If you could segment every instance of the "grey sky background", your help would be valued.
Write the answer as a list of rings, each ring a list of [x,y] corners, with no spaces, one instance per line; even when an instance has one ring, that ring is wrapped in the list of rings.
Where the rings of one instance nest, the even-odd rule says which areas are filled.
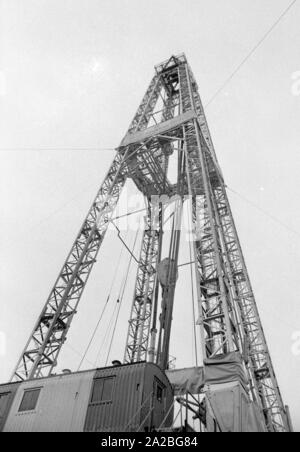
[[[185,52],[197,80],[204,105],[208,102],[217,90],[290,3],[286,0],[151,0],[0,0],[0,232],[0,291],[0,382],[8,380],[113,156],[113,151],[95,150],[118,146],[152,77],[154,65],[174,54]],[[299,274],[300,270],[299,156],[300,72],[300,1],[291,10],[207,109],[207,116],[220,163],[229,187],[244,197],[228,192],[280,386],[286,403],[290,405],[295,429],[300,432],[300,342]],[[110,231],[84,295],[56,371],[66,367],[76,370],[107,298],[121,248],[114,231]],[[193,365],[195,361],[191,323],[189,272],[187,268],[181,270],[177,290],[171,353],[177,358],[177,367]],[[87,355],[83,368],[105,364],[109,340],[101,345],[118,296],[129,257],[124,251],[106,316]],[[110,359],[123,357],[135,272],[132,264]],[[130,211],[140,206],[140,198],[129,196]],[[188,260],[187,246],[182,246],[181,263]],[[130,230],[126,238],[133,245],[136,233]],[[133,195],[135,190],[129,183],[128,194]]]

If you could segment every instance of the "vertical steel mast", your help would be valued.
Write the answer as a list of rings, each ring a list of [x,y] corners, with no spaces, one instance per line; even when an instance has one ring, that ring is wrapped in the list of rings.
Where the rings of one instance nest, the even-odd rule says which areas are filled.
[[[129,323],[124,361],[128,363],[146,360],[156,362],[164,369],[168,368],[169,350],[179,251],[182,210],[186,198],[190,200],[193,231],[193,247],[195,272],[202,353],[205,359],[212,359],[235,352],[240,354],[248,377],[250,398],[259,405],[269,431],[287,431],[289,427],[285,409],[276,378],[227,196],[223,175],[219,166],[194,76],[184,55],[178,55],[156,66],[154,76],[122,142],[117,150],[117,154],[88,214],[13,374],[14,381],[49,375],[57,363],[58,356],[78,307],[80,299],[102,243],[113,212],[127,178],[131,178],[145,197],[146,207],[145,226]],[[175,156],[178,162],[176,181],[171,182],[169,177],[169,161]],[[166,210],[173,209],[170,235],[165,232]]]
[[[132,126],[123,142],[141,142],[146,138],[152,142],[158,139],[168,141],[172,152],[179,152],[184,149],[186,166],[184,195],[192,199],[192,220],[194,235],[195,270],[197,281],[200,333],[202,341],[203,356],[208,359],[234,352],[240,352],[249,377],[251,397],[260,405],[268,431],[288,431],[288,424],[285,409],[279,389],[246,267],[227,196],[223,176],[219,166],[195,79],[184,55],[170,59],[156,67],[156,76],[160,76],[156,86],[158,90],[166,87],[171,99],[165,103],[158,120],[154,107],[158,98],[156,91],[151,91],[152,82],[132,124],[139,124],[140,118],[153,116],[156,124],[148,128],[142,135]],[[145,285],[143,294],[138,299],[134,297],[125,358],[125,362],[134,362],[141,357],[153,359],[153,349],[158,356],[161,352],[159,338],[156,342],[155,326],[149,337],[149,319],[152,315],[153,326],[157,324],[157,302],[154,295],[153,285],[149,286]],[[147,277],[148,265],[141,265],[138,281]],[[137,335],[144,331],[144,340],[142,344],[133,340]],[[178,180],[172,194],[181,195]],[[147,309],[141,309],[141,300],[147,300]],[[168,111],[169,104],[177,107],[173,111]],[[155,273],[155,261],[151,266],[151,273]],[[167,367],[167,363],[156,359],[158,363]],[[144,315],[147,311],[147,325]]]

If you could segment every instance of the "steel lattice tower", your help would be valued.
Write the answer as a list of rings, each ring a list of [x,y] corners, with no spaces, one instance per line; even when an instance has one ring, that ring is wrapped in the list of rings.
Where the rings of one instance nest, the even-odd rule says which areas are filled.
[[[268,430],[277,432],[289,430],[286,413],[276,378],[227,196],[223,176],[217,160],[195,79],[184,55],[179,55],[155,67],[155,73],[127,133],[117,150],[116,156],[85,220],[18,363],[13,376],[13,380],[22,380],[49,375],[57,363],[59,353],[65,341],[79,302],[127,178],[131,178],[145,197],[147,204],[147,213],[129,325],[124,361],[128,363],[146,360],[155,361],[163,368],[168,367],[170,336],[180,241],[181,220],[184,202],[188,198],[191,203],[191,219],[193,234],[194,269],[197,288],[197,300],[202,352],[204,358],[213,358],[232,352],[240,352],[249,380],[249,392],[251,399],[258,403],[264,415]],[[162,291],[159,270],[163,263],[162,258],[163,229],[166,199],[174,204],[172,236],[169,240],[169,252],[166,275]],[[177,184],[172,184],[167,177],[169,159],[175,152],[178,158]],[[160,291],[162,300],[161,310],[158,302]]]

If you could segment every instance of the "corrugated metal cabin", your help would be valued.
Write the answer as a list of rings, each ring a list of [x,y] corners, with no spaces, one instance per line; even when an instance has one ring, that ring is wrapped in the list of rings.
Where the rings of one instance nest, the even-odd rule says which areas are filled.
[[[18,383],[11,383],[9,384],[5,384],[0,386],[0,432],[2,432],[8,416],[10,410],[15,396],[17,391],[20,384]]]
[[[106,368],[53,376],[46,378],[31,380],[19,383],[0,385],[0,431],[7,432],[112,432],[148,431],[159,428],[163,422],[164,427],[168,427],[172,424],[173,416],[173,389],[164,372],[156,364],[146,363],[134,363],[136,364],[114,366]]]

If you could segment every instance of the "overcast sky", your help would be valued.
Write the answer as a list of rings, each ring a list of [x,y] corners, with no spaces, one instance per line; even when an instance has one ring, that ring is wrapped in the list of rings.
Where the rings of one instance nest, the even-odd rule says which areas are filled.
[[[204,104],[208,103],[214,94],[287,7],[291,0],[69,0],[0,0],[0,203],[1,207],[0,228],[1,303],[0,308],[0,382],[8,380],[95,194],[108,168],[114,152],[95,149],[114,148],[120,143],[153,74],[153,66],[173,54],[185,52],[198,82]],[[299,158],[300,70],[300,1],[291,10],[208,107],[207,114],[218,157],[229,187],[242,196],[228,191],[280,386],[286,403],[290,405],[295,428],[300,432],[300,346],[296,341],[300,336],[300,298],[299,281],[300,267]],[[121,247],[114,233],[110,232],[83,297],[57,370],[67,367],[76,370],[108,295]],[[177,357],[177,367],[194,364],[188,268],[180,271],[175,307],[171,354]],[[101,347],[107,323],[113,312],[129,257],[123,252],[120,268],[113,288],[107,317],[97,334],[83,367],[105,364],[108,345]],[[134,264],[131,269],[111,356],[122,360],[135,273]],[[131,231],[126,238],[131,245],[134,241],[135,233]],[[183,249],[181,257],[183,263],[188,257]]]

